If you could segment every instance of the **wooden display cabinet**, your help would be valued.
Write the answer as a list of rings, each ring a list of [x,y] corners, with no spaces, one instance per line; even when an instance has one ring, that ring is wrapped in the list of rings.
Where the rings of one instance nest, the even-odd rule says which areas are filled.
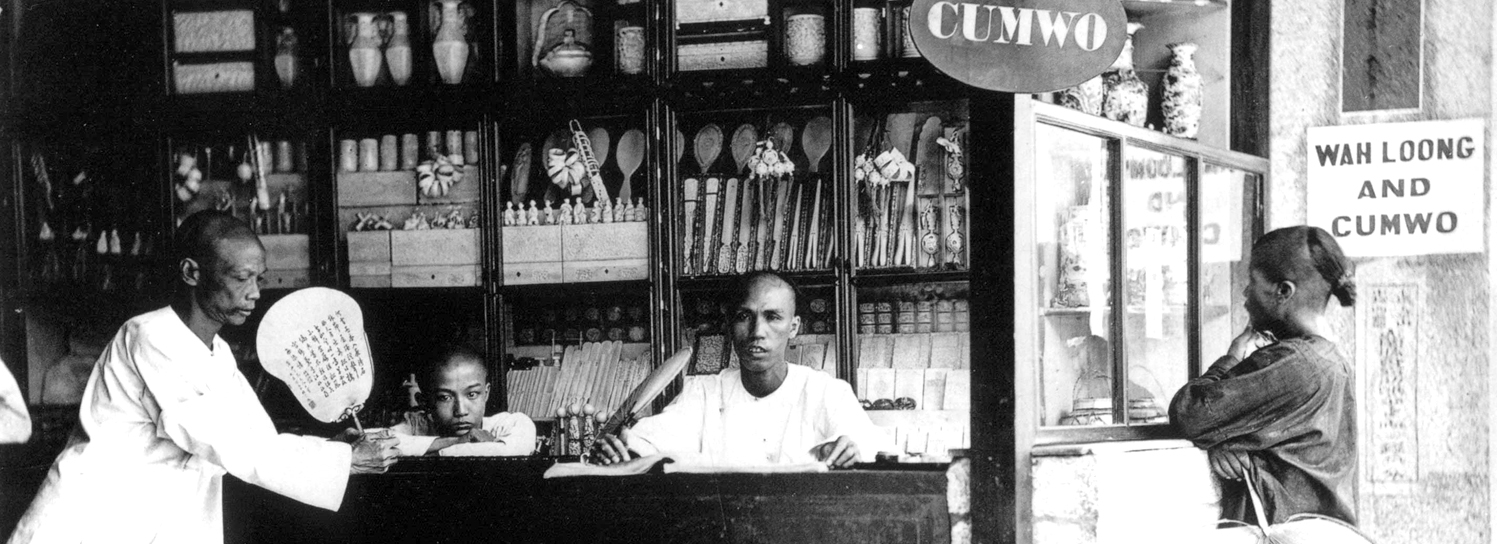
[[[1015,501],[1024,502],[1028,448],[1039,442],[1150,437],[1168,432],[1162,424],[1057,427],[1075,408],[1076,353],[1065,341],[1094,335],[1115,339],[1100,360],[1115,377],[1129,373],[1134,359],[1155,354],[1158,385],[1140,385],[1162,400],[1241,324],[1235,297],[1242,260],[1213,257],[1204,233],[1218,201],[1239,222],[1218,224],[1223,246],[1248,243],[1258,230],[1255,204],[1266,181],[1264,160],[1225,152],[1238,119],[1266,118],[1266,102],[1228,91],[1231,80],[1251,81],[1241,47],[1267,26],[1235,19],[1240,12],[1263,13],[1217,1],[1124,1],[1130,17],[1146,25],[1135,37],[1135,60],[1156,105],[1166,43],[1189,40],[1202,45],[1196,59],[1206,87],[1201,139],[1187,142],[1016,96],[965,87],[909,54],[902,35],[903,1],[769,0],[753,28],[677,18],[678,0],[575,0],[592,13],[592,65],[583,77],[555,77],[534,68],[537,55],[555,47],[534,25],[561,0],[469,1],[475,16],[464,83],[446,86],[434,65],[429,3],[422,1],[329,0],[321,3],[249,1],[224,4],[254,11],[255,48],[235,53],[255,65],[255,86],[251,91],[185,95],[173,92],[174,43],[172,13],[203,10],[201,1],[161,0],[159,15],[56,1],[19,25],[11,44],[42,43],[84,52],[82,70],[49,67],[59,56],[39,46],[16,49],[13,102],[4,113],[16,129],[4,181],[26,198],[29,149],[50,145],[51,126],[130,126],[132,137],[78,136],[83,144],[134,139],[150,143],[116,153],[144,171],[130,176],[133,198],[173,212],[172,153],[177,143],[220,132],[236,139],[255,131],[306,144],[301,184],[306,190],[308,283],[354,291],[387,344],[374,350],[380,375],[371,411],[404,409],[402,382],[426,341],[457,341],[479,346],[494,366],[493,409],[505,409],[512,377],[500,363],[536,308],[588,291],[629,294],[654,303],[642,305],[643,350],[633,358],[653,366],[712,326],[693,311],[729,285],[726,269],[685,268],[699,227],[686,224],[685,179],[747,177],[730,153],[733,133],[746,123],[763,136],[782,121],[796,134],[787,152],[803,195],[819,187],[827,206],[815,223],[829,230],[812,264],[787,272],[826,308],[803,310],[826,327],[801,338],[821,346],[821,369],[866,390],[887,351],[895,389],[915,398],[911,369],[921,371],[917,410],[869,412],[882,425],[923,431],[922,452],[970,445],[975,503],[979,536],[1003,542],[1016,535]],[[1098,292],[1109,304],[1049,305],[1058,292],[1059,229],[1064,211],[1057,188],[1040,182],[1041,152],[1070,153],[1062,142],[1080,138],[1095,143],[1085,154],[1094,173],[1111,172],[1103,201],[1087,201],[1113,225],[1132,225],[1129,161],[1141,159],[1183,174],[1184,202],[1170,201],[1169,213],[1191,233],[1171,254],[1170,285],[1146,283],[1137,302],[1124,289]],[[631,178],[631,191],[649,211],[642,222],[587,227],[630,237],[630,244],[570,243],[598,237],[574,228],[503,226],[508,201],[543,202],[553,189],[541,151],[548,136],[573,120],[608,131],[614,145],[600,166],[611,196],[624,185],[616,143],[627,129],[644,134],[643,159]],[[892,213],[885,230],[891,261],[860,260],[858,218],[869,219],[855,171],[874,121],[881,118],[922,181],[952,156],[920,136],[931,117],[963,151],[964,183],[926,188],[915,182],[914,212]],[[409,134],[456,129],[476,132],[480,153],[453,194],[423,197],[409,167],[341,170],[341,141]],[[410,83],[395,86],[386,66],[369,89],[354,83],[347,42],[340,39],[345,14],[406,11],[413,63]],[[25,274],[39,250],[23,198],[6,208],[21,228],[7,247],[0,308],[19,309],[45,294]],[[402,224],[412,210],[451,208],[478,224],[459,239],[397,241],[396,236],[459,236],[452,233],[348,233],[358,213],[378,213]],[[738,34],[766,41],[764,68],[682,71],[679,47]],[[792,61],[787,28],[801,15],[822,15],[824,57],[806,65]],[[1131,263],[1147,261],[1113,228],[1098,266],[1115,286],[1127,286]],[[878,9],[881,58],[854,61],[854,8]],[[421,287],[394,290],[397,267],[438,261],[470,272],[457,282],[427,276]],[[280,27],[297,33],[298,81],[282,90],[275,68]],[[159,33],[70,32],[80,20],[149,18]],[[1138,392],[1112,379],[1094,408],[1124,421]],[[639,73],[622,73],[620,29],[641,26],[645,55]],[[814,176],[803,142],[807,123],[829,119],[831,140]],[[722,129],[722,151],[706,170],[695,162],[694,135],[710,122]],[[627,268],[626,281],[584,282],[567,261],[605,262],[602,277]],[[920,212],[927,203],[937,210],[935,263],[926,252]],[[169,239],[175,214],[142,215],[158,240]],[[296,405],[275,389],[265,401],[296,427]],[[522,143],[532,147],[525,187],[516,192],[516,154]],[[28,367],[23,347],[8,339],[4,355],[13,368]],[[971,392],[952,398],[953,373],[965,363]],[[1157,330],[1177,341],[1168,350],[1146,346]],[[0,319],[8,338],[26,338],[22,325]],[[873,333],[862,331],[863,304],[873,303]],[[951,331],[940,330],[941,301],[950,301]],[[878,330],[880,302],[888,302],[890,333]],[[966,337],[958,329],[958,300],[967,302]],[[922,301],[931,303],[931,331],[921,330]],[[81,73],[109,83],[71,88]],[[907,306],[912,307],[914,332],[899,331]],[[103,49],[133,54],[117,67]],[[958,252],[945,242],[951,232],[965,237]],[[944,393],[927,386],[945,370]]]

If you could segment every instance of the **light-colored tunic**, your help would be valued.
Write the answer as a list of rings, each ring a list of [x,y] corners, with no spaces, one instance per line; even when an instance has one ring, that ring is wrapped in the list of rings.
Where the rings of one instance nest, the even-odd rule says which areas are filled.
[[[810,463],[818,460],[809,450],[846,434],[858,445],[861,461],[872,461],[878,452],[892,449],[861,407],[850,386],[845,382],[793,363],[782,385],[767,397],[755,397],[743,387],[740,368],[731,368],[714,375],[688,378],[681,393],[660,414],[642,419],[630,432],[629,447],[642,455],[661,453],[669,455],[678,463],[737,467]]]
[[[502,412],[483,418],[483,429],[496,437],[494,442],[467,443],[457,444],[439,450],[438,455],[443,456],[523,456],[532,454],[536,447],[536,432],[534,422],[523,413]],[[429,430],[413,429],[408,423],[401,423],[391,428],[391,432],[399,441],[397,448],[402,456],[420,456],[425,454],[437,436],[426,435]]]
[[[122,327],[96,364],[80,405],[80,422],[9,542],[14,543],[215,543],[222,542],[222,476],[226,471],[241,479],[314,506],[334,510],[340,506],[350,470],[351,446],[318,438],[277,433],[251,387],[238,370],[228,345],[216,335],[210,351],[169,307],[135,317]]]
[[[0,443],[23,443],[28,441],[31,435],[32,425],[25,401],[14,378],[10,373],[4,362],[0,360]]]

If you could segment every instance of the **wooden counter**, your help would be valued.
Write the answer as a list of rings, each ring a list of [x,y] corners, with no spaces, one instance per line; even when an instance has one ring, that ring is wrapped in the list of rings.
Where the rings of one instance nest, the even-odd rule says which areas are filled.
[[[817,474],[657,474],[623,477],[587,477],[546,480],[541,477],[549,460],[422,459],[402,461],[384,475],[358,475],[351,478],[342,508],[335,513],[309,507],[231,478],[226,479],[225,534],[227,543],[290,542],[740,542],[877,542],[942,543],[950,541],[946,470],[856,470]]]

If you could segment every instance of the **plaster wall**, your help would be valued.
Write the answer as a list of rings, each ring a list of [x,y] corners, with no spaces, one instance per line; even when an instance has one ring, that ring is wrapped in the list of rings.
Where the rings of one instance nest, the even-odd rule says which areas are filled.
[[[1269,229],[1303,223],[1306,218],[1306,135],[1308,127],[1430,120],[1480,118],[1487,120],[1486,226],[1488,251],[1477,254],[1358,259],[1357,282],[1363,294],[1356,307],[1328,313],[1329,329],[1341,348],[1356,362],[1358,376],[1360,473],[1358,499],[1360,524],[1378,543],[1484,543],[1492,541],[1491,467],[1492,463],[1493,322],[1497,317],[1492,290],[1492,133],[1494,106],[1493,44],[1497,37],[1497,9],[1490,0],[1423,0],[1422,104],[1416,112],[1341,114],[1342,0],[1273,0],[1270,73],[1272,185],[1267,194]],[[1408,349],[1396,364],[1408,382],[1398,400],[1377,389],[1389,358],[1377,341],[1390,319],[1401,323],[1394,332]],[[1388,444],[1374,444],[1372,428],[1402,416],[1411,429],[1396,447],[1407,448],[1408,455],[1391,455]],[[1397,462],[1404,471],[1388,471]]]

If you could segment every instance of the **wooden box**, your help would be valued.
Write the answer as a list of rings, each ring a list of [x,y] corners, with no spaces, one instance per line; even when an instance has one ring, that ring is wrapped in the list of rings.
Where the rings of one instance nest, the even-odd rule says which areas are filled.
[[[389,171],[387,172],[338,172],[338,203],[339,207],[360,206],[378,206],[413,205],[418,202],[418,189],[415,173],[411,171]],[[468,181],[465,177],[464,184]]]
[[[738,41],[678,45],[678,63],[680,71],[692,71],[760,68],[768,65],[768,43],[764,40],[753,40],[749,41]]]
[[[614,281],[648,279],[649,275],[648,258],[649,254],[648,223],[643,222],[561,225],[562,239],[563,280],[569,282]]]
[[[401,230],[391,231],[390,256],[392,265],[396,267],[411,266],[423,267],[441,265],[462,265],[475,266],[479,264],[481,255],[479,250],[480,238],[478,229],[438,229],[434,230]]]
[[[547,262],[559,264],[563,259],[563,229],[557,226],[509,226],[502,229],[502,260],[507,268],[516,263],[538,263]]]
[[[351,288],[365,288],[391,287],[391,236],[393,231],[363,231],[346,233],[348,248],[348,263]]]
[[[281,235],[261,235],[259,238],[266,251],[266,269],[271,270],[305,270],[310,268],[309,251],[309,237],[305,234],[283,234]]]
[[[391,235],[393,231],[363,231],[346,233],[348,245],[348,261],[353,262],[382,262],[387,263],[391,262]]]
[[[560,226],[561,235],[562,261],[573,261],[637,259],[647,259],[649,254],[648,222],[625,222]]]
[[[768,15],[768,0],[676,0],[676,23],[681,24],[759,19],[766,19]]]

